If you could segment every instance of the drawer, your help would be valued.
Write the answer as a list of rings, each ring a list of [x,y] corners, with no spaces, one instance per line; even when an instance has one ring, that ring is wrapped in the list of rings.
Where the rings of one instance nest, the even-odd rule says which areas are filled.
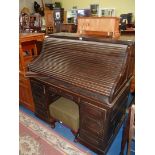
[[[37,101],[41,100],[45,101],[45,95],[44,94],[39,92],[34,92],[33,90],[33,96],[36,100]]]
[[[57,94],[58,93],[58,89],[54,87],[51,86],[47,88],[49,93],[52,94]]]
[[[35,115],[41,119],[47,122],[48,123],[50,123],[50,119],[48,115],[43,114],[37,111],[35,111]]]
[[[35,113],[36,113],[46,119],[47,118],[49,118],[49,112],[47,110],[41,109],[37,107],[35,107]]]
[[[35,107],[39,109],[48,110],[48,106],[45,104],[41,102],[42,103],[37,103],[36,102]]]
[[[89,104],[91,103],[81,101],[80,107],[80,111],[81,115],[87,116],[97,120],[103,120],[103,122],[106,118],[106,110],[104,109],[102,109],[93,105]]]
[[[46,97],[41,94],[33,94],[33,98],[36,106],[37,105],[39,104],[42,105],[47,105]]]
[[[55,101],[59,98],[60,98],[60,96],[56,94],[52,93],[51,93],[47,95],[48,99],[48,103],[50,104]]]
[[[91,134],[88,132],[84,130],[80,130],[79,136],[80,138],[81,139],[90,144],[94,146],[98,147],[102,146],[103,142],[103,137],[97,137],[92,134]]]
[[[74,95],[67,92],[67,93],[61,91],[60,94],[62,96],[65,98],[69,99],[77,103],[78,103],[78,97]]]
[[[104,125],[102,121],[102,120],[91,119],[93,118],[86,116],[84,117],[82,117],[80,123],[80,128],[85,130],[92,134],[93,134],[98,137],[102,136],[104,133]]]
[[[78,97],[77,96],[65,91],[66,90],[63,91],[60,89],[53,87],[49,87],[48,89],[50,93],[50,94],[54,93],[65,98],[69,99],[73,101],[78,102]]]
[[[39,92],[37,93],[41,93],[45,94],[45,86],[42,84],[36,81],[32,80],[31,81],[31,86],[34,92],[36,93]]]
[[[47,93],[49,97],[49,98],[53,99],[51,98],[57,98],[55,97],[60,96],[58,94],[58,90],[56,88],[52,87],[47,87]]]

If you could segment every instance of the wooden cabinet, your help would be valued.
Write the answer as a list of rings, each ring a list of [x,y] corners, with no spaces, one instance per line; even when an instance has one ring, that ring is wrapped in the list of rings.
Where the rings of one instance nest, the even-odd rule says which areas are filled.
[[[61,32],[61,24],[63,23],[64,17],[64,10],[63,8],[59,9],[61,8],[55,8],[52,10],[46,8],[44,12],[45,14],[46,30],[46,32],[47,34],[55,32]]]
[[[49,9],[46,9],[44,10],[45,16],[46,29],[46,33],[48,33],[46,34],[53,33],[54,28],[54,24],[53,11]]]
[[[34,106],[33,98],[32,95],[30,82],[29,78],[27,78],[26,79],[25,74],[27,70],[27,66],[29,62],[30,63],[34,58],[38,56],[37,43],[37,41],[43,41],[44,37],[44,34],[42,33],[38,34],[32,33],[28,34],[22,33],[24,34],[20,34],[19,47],[19,98],[20,104],[24,105],[25,107],[34,112],[35,111]]]

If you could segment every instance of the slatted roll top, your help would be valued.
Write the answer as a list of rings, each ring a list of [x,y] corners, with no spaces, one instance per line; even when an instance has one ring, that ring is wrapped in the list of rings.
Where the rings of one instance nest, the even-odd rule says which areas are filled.
[[[46,76],[61,80],[73,85],[108,97],[112,97],[115,92],[119,89],[123,84],[127,77],[122,74],[127,74],[126,72],[127,68],[126,63],[127,65],[128,49],[127,51],[128,45],[122,44],[117,44],[104,42],[100,42],[77,40],[57,38],[46,38],[44,42],[42,52],[33,62],[29,64],[29,71],[30,71]],[[123,75],[124,79],[120,79]],[[119,88],[118,86],[119,82]],[[116,89],[117,86],[117,90]]]

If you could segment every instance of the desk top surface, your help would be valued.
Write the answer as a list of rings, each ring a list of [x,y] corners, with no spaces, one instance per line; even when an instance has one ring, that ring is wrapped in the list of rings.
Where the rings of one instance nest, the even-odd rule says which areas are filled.
[[[20,42],[22,42],[34,40],[40,41],[44,40],[45,34],[43,33],[20,33],[19,36]]]
[[[59,32],[61,33],[55,33],[49,35],[52,36],[54,35],[55,36],[60,36],[69,37],[67,36],[72,37],[82,37],[77,33],[73,33]],[[135,34],[121,34],[121,35],[118,40],[129,41],[127,40],[135,41]],[[97,38],[101,39],[103,38],[104,40],[104,37],[101,37],[101,36]],[[83,37],[85,37],[84,34]],[[98,36],[95,37],[96,39],[97,37]]]

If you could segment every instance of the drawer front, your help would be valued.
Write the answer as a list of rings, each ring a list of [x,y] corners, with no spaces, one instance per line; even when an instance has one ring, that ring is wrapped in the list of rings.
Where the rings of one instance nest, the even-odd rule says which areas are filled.
[[[103,142],[103,137],[97,137],[92,134],[89,133],[85,130],[81,130],[81,132],[79,136],[80,138],[81,139],[86,142],[94,146],[98,147],[102,146]]]
[[[60,96],[54,93],[51,93],[51,92],[47,94],[48,101],[48,105],[49,105],[53,102],[57,100],[59,97],[60,99]]]
[[[33,92],[43,94],[45,94],[45,86],[42,84],[36,81],[32,80],[29,81],[31,81],[31,85]]]
[[[46,111],[48,110],[48,107],[47,102],[43,101],[45,100],[41,100],[38,102],[37,103],[34,99],[35,105],[35,107],[39,109],[39,108]]]
[[[93,119],[89,117],[83,117],[81,120],[80,124],[81,124],[80,130],[81,129],[85,129],[83,130],[87,131],[88,135],[89,133],[93,135],[94,135],[94,136],[99,138],[99,137],[103,136],[104,133],[103,122],[98,120]]]
[[[39,105],[47,105],[46,98],[44,95],[38,93],[38,94],[33,92],[33,97],[36,107],[39,103]]]
[[[36,113],[46,118],[48,118],[49,114],[50,113],[46,110],[39,108],[41,107],[36,107],[35,109],[35,113]]]
[[[40,108],[38,109],[37,107],[35,110],[35,115],[36,115],[40,118],[46,121],[46,122],[50,122],[50,116],[48,112],[48,111],[41,110]]]
[[[41,118],[42,119],[48,122],[49,122],[49,112],[47,100],[46,96],[45,96],[41,94],[33,94],[34,101],[35,105],[35,114]]]
[[[58,94],[59,92],[57,91],[59,90],[54,87],[50,86],[48,88],[48,92],[51,94]]]
[[[66,90],[61,91],[63,90],[57,88],[51,87],[49,87],[48,90],[50,93],[50,94],[54,93],[58,95],[59,96],[61,96],[65,98],[69,99],[73,101],[78,102],[78,97],[77,96],[65,91]]]
[[[82,115],[87,116],[96,120],[102,120],[104,122],[106,118],[106,109],[102,109],[98,107],[93,105],[90,103],[85,101],[81,101],[80,107],[80,111]]]

